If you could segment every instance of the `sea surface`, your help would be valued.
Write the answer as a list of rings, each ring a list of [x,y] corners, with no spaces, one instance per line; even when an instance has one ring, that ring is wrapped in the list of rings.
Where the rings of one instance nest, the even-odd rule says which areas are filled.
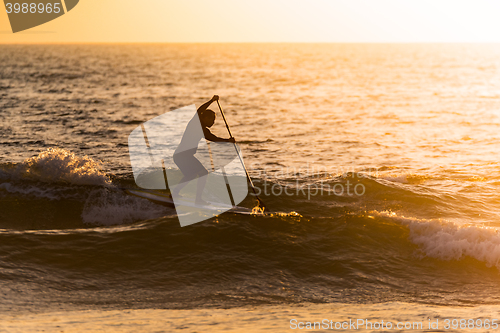
[[[172,326],[164,331],[217,331],[217,323],[199,319],[200,312],[245,318],[246,327],[232,322],[234,332],[261,329],[289,331],[291,317],[301,311],[304,322],[320,313],[331,319],[366,317],[387,319],[432,319],[447,314],[475,318],[500,318],[500,216],[500,44],[98,44],[94,45],[0,45],[0,316],[5,326],[9,322],[47,329],[54,313],[69,326],[84,318],[97,323],[104,310],[117,323],[150,318],[160,322],[168,317]],[[136,188],[129,158],[128,136],[141,123],[175,109],[192,104],[200,105],[217,93],[231,129],[243,153],[247,168],[271,214],[242,216],[229,213],[181,229],[174,210],[124,193],[121,188]],[[212,132],[220,136],[229,137],[219,114]],[[252,209],[254,201],[251,195],[242,204]]]

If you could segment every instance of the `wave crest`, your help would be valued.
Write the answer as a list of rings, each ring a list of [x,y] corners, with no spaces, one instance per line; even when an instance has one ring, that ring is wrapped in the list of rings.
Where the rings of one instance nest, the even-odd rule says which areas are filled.
[[[15,172],[21,177],[44,182],[64,182],[79,185],[111,185],[111,180],[106,173],[102,171],[102,163],[87,156],[79,157],[70,151],[59,148],[50,148],[36,156],[27,159],[17,166]]]
[[[429,220],[399,216],[395,212],[376,212],[377,215],[391,218],[408,227],[410,231],[410,239],[414,244],[418,245],[425,255],[443,260],[460,260],[466,257],[470,257],[486,263],[487,267],[495,266],[500,271],[500,229],[493,227],[488,227],[481,225],[459,225],[448,221],[440,220]]]

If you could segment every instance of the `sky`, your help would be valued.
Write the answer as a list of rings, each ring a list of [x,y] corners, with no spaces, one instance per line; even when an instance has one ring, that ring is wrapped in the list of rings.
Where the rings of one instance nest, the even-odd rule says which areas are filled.
[[[0,3],[0,43],[15,43],[148,42],[382,42],[500,42],[500,1],[494,0],[275,0],[80,0],[79,4],[70,12],[48,23],[16,34],[12,33],[4,4]],[[22,0],[5,0],[6,3]]]

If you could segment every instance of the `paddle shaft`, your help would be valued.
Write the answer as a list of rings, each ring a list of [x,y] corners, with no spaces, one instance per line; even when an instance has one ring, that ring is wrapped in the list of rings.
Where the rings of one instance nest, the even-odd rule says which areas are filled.
[[[242,165],[244,169],[247,179],[249,182],[256,198],[261,206],[265,209],[266,207],[264,203],[262,201],[258,196],[254,185],[253,182],[250,177],[247,170],[242,158],[236,145],[236,143],[233,143],[234,147]],[[218,100],[217,99],[217,103],[222,116],[229,134],[230,138],[234,138],[232,135],[231,131],[223,111]]]

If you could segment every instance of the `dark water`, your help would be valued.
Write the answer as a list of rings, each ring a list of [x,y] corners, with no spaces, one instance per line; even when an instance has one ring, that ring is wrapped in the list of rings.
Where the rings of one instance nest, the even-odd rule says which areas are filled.
[[[398,301],[447,305],[498,304],[500,241],[498,233],[499,185],[498,145],[500,122],[500,47],[493,45],[130,45],[2,46],[0,54],[0,310],[5,311],[31,311],[85,309],[228,307],[247,305],[338,302],[359,304]],[[170,110],[205,100],[218,93],[251,173],[269,209],[282,214],[246,216],[228,214],[181,229],[173,210],[124,194],[119,187],[134,187],[126,138],[140,123]],[[213,132],[226,136],[220,118]],[[356,184],[361,194],[352,194]],[[253,206],[250,198],[242,205]]]

